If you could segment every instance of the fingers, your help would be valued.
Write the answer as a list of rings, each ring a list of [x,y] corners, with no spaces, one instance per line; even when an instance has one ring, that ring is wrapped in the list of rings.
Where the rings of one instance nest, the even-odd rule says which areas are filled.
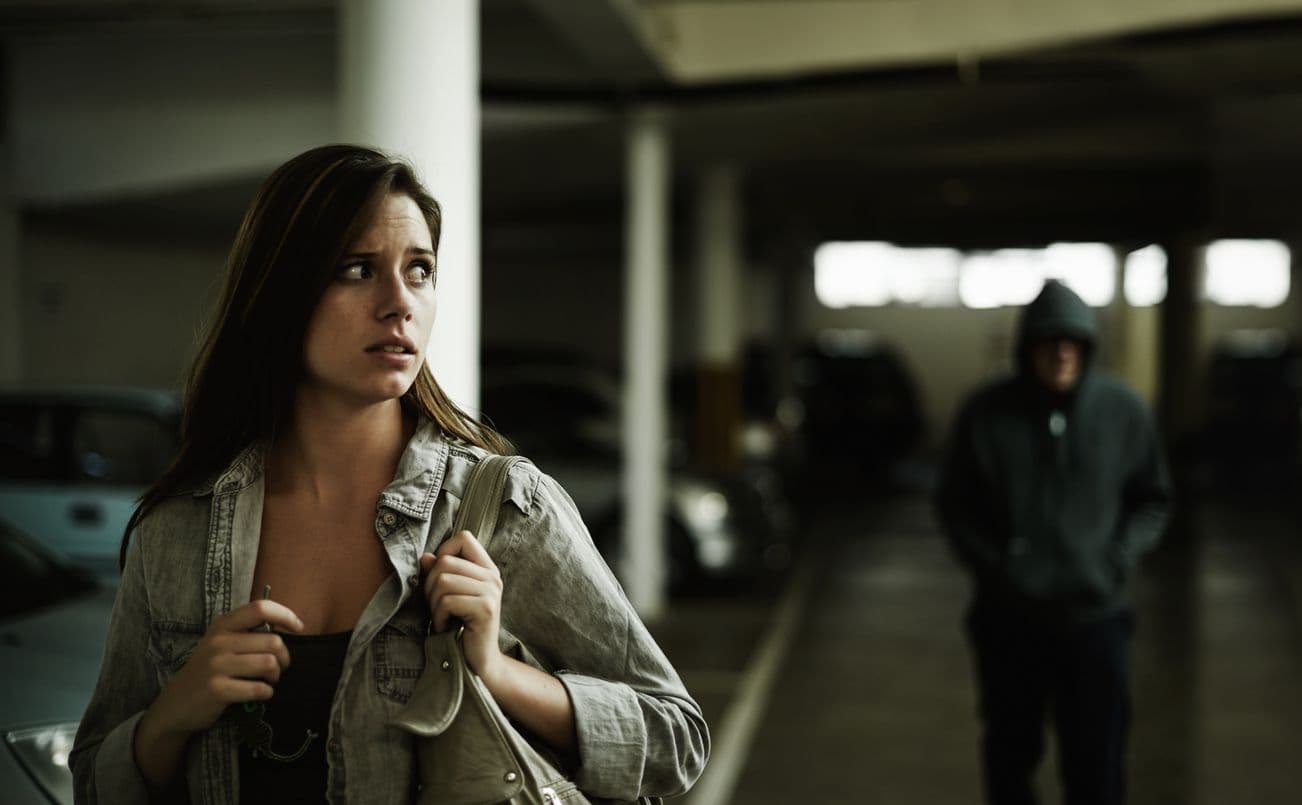
[[[430,572],[426,574],[423,587],[426,599],[429,603],[435,632],[445,631],[450,617],[460,617],[469,625],[477,625],[485,615],[491,618],[501,600],[502,580],[496,568],[484,568],[457,557],[447,555],[439,557],[430,564]],[[456,606],[450,608],[445,599],[457,596],[474,599],[483,599],[486,607]]]
[[[437,556],[460,556],[480,566],[496,568],[484,546],[468,531],[463,530],[458,532],[438,546],[436,552]]]
[[[456,556],[441,556],[432,562],[429,570],[424,577],[424,596],[429,600],[432,609],[440,596],[450,593],[462,593],[472,595],[492,595],[497,598],[501,598],[501,575],[496,568],[484,568]]]
[[[462,530],[440,544],[435,554],[424,553],[418,562],[425,577],[423,588],[430,605],[434,630],[438,632],[446,630],[451,617],[461,618],[468,626],[474,627],[495,618],[503,586],[501,574],[485,549],[469,531]]]
[[[304,628],[302,621],[292,610],[274,601],[268,599],[252,601],[214,620],[213,625],[228,631],[246,631],[260,626],[265,623],[276,629],[293,632],[301,632]]]
[[[211,665],[217,679],[224,677],[247,680],[261,680],[273,685],[279,681],[282,673],[282,667],[277,657],[273,654],[262,653],[258,654],[221,654],[214,656]]]
[[[226,677],[215,677],[210,682],[211,692],[218,700],[230,703],[236,703],[250,701],[264,701],[272,698],[274,694],[274,688],[269,684],[265,682]]]
[[[421,570],[428,576],[443,574],[461,575],[483,580],[500,579],[500,573],[494,564],[483,565],[455,555],[445,554],[435,557],[425,553],[421,558]]]
[[[277,633],[253,632],[233,632],[217,636],[213,640],[215,647],[223,651],[235,654],[262,654],[274,656],[282,670],[290,666],[290,654],[281,637]]]
[[[494,587],[492,582],[461,576],[444,574],[437,576],[432,576],[426,579],[426,596],[430,604],[434,628],[437,633],[446,630],[449,617],[453,616],[458,617],[470,624],[478,620],[484,613],[460,606],[457,610],[450,609],[446,599],[453,597],[481,599],[490,602],[500,601],[500,589]]]
[[[453,617],[460,618],[470,629],[480,624],[490,623],[497,613],[497,602],[493,599],[482,595],[464,594],[448,594],[440,597],[433,609],[434,628],[436,632],[446,631],[448,621]]]

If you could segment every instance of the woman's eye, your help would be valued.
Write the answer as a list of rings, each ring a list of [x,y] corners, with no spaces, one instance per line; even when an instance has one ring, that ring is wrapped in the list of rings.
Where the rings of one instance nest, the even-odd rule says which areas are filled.
[[[415,263],[410,266],[408,270],[409,280],[415,283],[422,284],[433,281],[436,273],[432,265],[425,263]]]
[[[364,279],[370,276],[369,268],[365,264],[359,263],[345,266],[340,269],[338,275],[342,279],[357,280]]]

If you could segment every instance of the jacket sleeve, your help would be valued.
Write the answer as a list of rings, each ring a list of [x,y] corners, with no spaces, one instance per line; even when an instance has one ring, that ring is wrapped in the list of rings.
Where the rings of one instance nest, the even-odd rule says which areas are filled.
[[[79,726],[69,760],[74,779],[74,801],[79,804],[146,803],[150,798],[145,780],[134,760],[134,736],[137,723],[158,692],[157,678],[147,658],[150,618],[142,566],[141,539],[131,539],[110,622],[105,650],[97,684]]]
[[[574,711],[578,744],[574,783],[591,796],[619,800],[671,796],[685,792],[700,777],[709,753],[709,733],[700,709],[626,598],[620,586],[597,551],[572,501],[554,480],[542,474],[528,515],[521,516],[509,506],[503,509],[502,535],[510,540],[500,559],[504,578],[503,620],[517,638],[551,665],[568,692]]]
[[[1123,492],[1122,513],[1113,546],[1113,560],[1122,575],[1127,575],[1138,563],[1142,555],[1158,543],[1168,521],[1172,502],[1172,482],[1155,427],[1147,411],[1137,402],[1138,414],[1135,418],[1130,443],[1135,447],[1134,460],[1125,481]]]
[[[994,509],[996,497],[981,466],[975,432],[975,404],[971,400],[960,412],[952,429],[941,466],[935,498],[935,506],[942,528],[957,558],[979,578],[997,578],[1003,574],[1003,549],[996,537],[998,520]]]

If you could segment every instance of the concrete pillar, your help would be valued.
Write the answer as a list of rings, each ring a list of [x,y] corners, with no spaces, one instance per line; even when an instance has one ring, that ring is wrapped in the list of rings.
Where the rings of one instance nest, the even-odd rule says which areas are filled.
[[[1177,454],[1181,453],[1201,421],[1201,410],[1204,396],[1200,381],[1199,346],[1201,329],[1203,272],[1202,250],[1193,238],[1182,238],[1163,245],[1167,255],[1167,295],[1161,307],[1160,326],[1160,358],[1158,404],[1158,417],[1168,448]]]
[[[1133,384],[1130,342],[1130,306],[1125,295],[1126,258],[1129,250],[1113,246],[1115,258],[1115,291],[1113,299],[1107,310],[1107,332],[1103,335],[1108,347],[1106,351],[1107,367],[1111,372]]]
[[[345,141],[376,146],[410,160],[443,208],[439,255],[439,306],[428,361],[440,384],[456,403],[477,411],[479,394],[480,291],[480,128],[479,77],[479,0],[343,0],[340,7],[340,77],[339,136]]]
[[[625,564],[623,575],[630,601],[644,618],[656,618],[663,610],[665,599],[665,559],[667,555],[663,515],[666,491],[667,396],[667,338],[671,179],[669,138],[664,112],[653,108],[635,110],[628,122],[626,153],[625,313],[623,451],[623,477]]]
[[[697,283],[698,337],[696,456],[703,469],[726,471],[735,467],[739,456],[739,445],[743,419],[741,360],[742,332],[741,328],[743,239],[739,173],[733,165],[719,164],[706,170],[699,187],[695,265]]]
[[[1288,330],[1294,339],[1302,339],[1302,238],[1295,237],[1287,241],[1291,256],[1289,297],[1286,304],[1292,307],[1294,312],[1291,318],[1295,325]]]
[[[19,261],[20,257],[20,231],[18,211],[14,200],[12,164],[7,146],[0,144],[0,384],[18,384],[22,379],[22,315]]]

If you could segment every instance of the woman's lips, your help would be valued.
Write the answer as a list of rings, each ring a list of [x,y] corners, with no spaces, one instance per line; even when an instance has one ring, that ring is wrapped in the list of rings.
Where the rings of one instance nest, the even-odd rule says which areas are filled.
[[[414,354],[405,352],[392,352],[381,350],[368,350],[367,354],[383,365],[401,368],[409,367],[416,357]]]

